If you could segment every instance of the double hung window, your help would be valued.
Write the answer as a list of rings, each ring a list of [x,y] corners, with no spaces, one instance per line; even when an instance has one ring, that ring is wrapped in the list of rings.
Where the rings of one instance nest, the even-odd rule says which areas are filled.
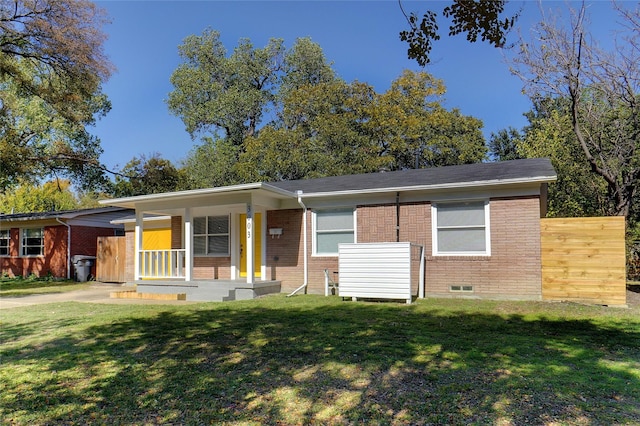
[[[9,253],[10,247],[10,230],[6,229],[8,230],[0,230],[0,256],[9,256],[10,252]]]
[[[39,256],[44,255],[44,228],[29,228],[27,229],[22,229],[22,233],[21,256]]]
[[[318,210],[314,211],[313,221],[314,231],[313,254],[321,256],[334,256],[338,254],[338,244],[343,243],[355,243],[355,213],[353,208],[335,209]]]
[[[193,223],[194,234],[193,239],[194,255],[229,256],[229,215],[225,216],[212,216],[198,217],[194,218]]]
[[[489,201],[469,201],[467,202],[447,202],[433,204],[432,210],[433,232],[433,254],[438,255],[490,255],[489,210]]]

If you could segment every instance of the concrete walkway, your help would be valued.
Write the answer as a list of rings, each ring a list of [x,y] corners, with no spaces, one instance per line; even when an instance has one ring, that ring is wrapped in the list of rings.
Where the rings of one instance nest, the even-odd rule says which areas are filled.
[[[116,285],[97,283],[88,288],[81,290],[76,290],[67,292],[11,297],[0,297],[0,309],[6,309],[43,304],[66,302],[70,301],[88,303],[119,304],[151,304],[174,305],[182,305],[195,302],[168,300],[121,299],[114,298],[110,298],[110,293],[127,288],[120,285]]]

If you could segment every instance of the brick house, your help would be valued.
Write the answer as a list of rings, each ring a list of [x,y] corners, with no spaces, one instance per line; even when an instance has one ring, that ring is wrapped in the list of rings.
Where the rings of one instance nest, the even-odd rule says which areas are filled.
[[[125,223],[128,252],[127,280],[142,284],[146,278],[178,280],[192,287],[215,287],[217,281],[241,281],[251,285],[277,281],[281,292],[291,292],[303,286],[308,293],[323,293],[325,289],[325,270],[338,271],[338,248],[340,243],[410,242],[424,247],[424,295],[440,297],[469,297],[532,300],[541,300],[540,218],[546,214],[546,191],[548,183],[555,181],[556,175],[549,159],[526,159],[510,161],[269,183],[255,183],[107,200],[102,203],[136,210],[136,217]],[[163,246],[148,250],[142,236],[154,229],[162,229],[165,234]]]
[[[111,223],[115,219],[132,214],[130,210],[117,207],[98,208],[66,211],[6,214],[0,214],[0,271],[3,275],[14,276],[28,276],[32,274],[40,277],[50,275],[57,278],[72,278],[74,274],[72,263],[73,255],[96,256],[97,237],[122,234],[124,226]]]

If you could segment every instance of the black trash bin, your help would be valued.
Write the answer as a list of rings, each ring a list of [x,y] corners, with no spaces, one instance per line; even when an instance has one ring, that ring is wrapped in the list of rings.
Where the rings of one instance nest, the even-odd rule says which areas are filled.
[[[85,282],[90,280],[91,276],[91,269],[95,262],[96,256],[76,255],[72,257],[72,262],[74,266],[75,274],[76,281],[81,282]]]

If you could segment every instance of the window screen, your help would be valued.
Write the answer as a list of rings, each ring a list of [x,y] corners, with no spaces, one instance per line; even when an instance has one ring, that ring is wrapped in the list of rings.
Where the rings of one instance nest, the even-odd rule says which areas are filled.
[[[354,213],[353,209],[334,209],[332,210],[321,210],[315,211],[315,254],[321,254],[336,255],[338,252],[338,244],[343,243],[354,243]]]
[[[435,208],[437,228],[436,231],[436,250],[437,254],[455,253],[462,254],[486,254],[488,251],[487,243],[488,239],[487,232],[487,227],[485,221],[485,202],[481,201],[477,202],[438,203]]]

